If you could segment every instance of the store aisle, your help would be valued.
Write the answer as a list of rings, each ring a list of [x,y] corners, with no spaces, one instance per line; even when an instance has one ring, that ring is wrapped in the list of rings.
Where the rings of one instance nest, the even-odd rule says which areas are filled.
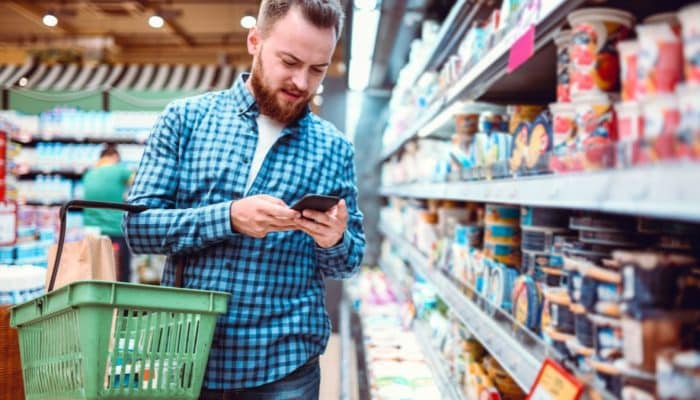
[[[332,334],[329,340],[325,353],[320,357],[321,377],[321,382],[319,399],[338,399],[340,395],[340,372],[339,368],[340,364],[340,352],[341,354],[340,338],[339,334]]]

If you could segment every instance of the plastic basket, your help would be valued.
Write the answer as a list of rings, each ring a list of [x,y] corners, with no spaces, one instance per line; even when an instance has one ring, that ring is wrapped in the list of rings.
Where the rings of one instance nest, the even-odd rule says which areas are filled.
[[[39,399],[196,399],[199,395],[206,367],[217,316],[226,312],[229,293],[101,281],[79,281],[12,308],[10,324],[18,329],[20,351],[26,398],[30,400]]]
[[[12,309],[11,325],[18,328],[23,374],[27,399],[75,399],[142,398],[193,399],[198,397],[206,366],[217,315],[226,311],[228,295],[224,293],[101,281],[81,281],[62,288]]]

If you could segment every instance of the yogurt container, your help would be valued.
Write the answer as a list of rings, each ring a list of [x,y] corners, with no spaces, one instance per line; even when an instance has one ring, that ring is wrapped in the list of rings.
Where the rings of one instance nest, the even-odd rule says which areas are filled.
[[[575,147],[576,127],[576,117],[575,106],[571,103],[558,102],[550,104],[549,108],[552,115],[552,134],[553,138],[552,149],[552,154],[550,158],[550,169],[555,172],[564,172],[570,169],[571,160],[570,155]]]
[[[644,124],[643,133],[644,141],[641,152],[641,163],[654,163],[660,160],[666,160],[675,158],[675,138],[679,128],[680,122],[680,113],[677,99],[675,95],[671,94],[661,94],[651,97],[647,97],[642,103],[642,110],[644,117]]]
[[[556,70],[557,76],[557,101],[563,103],[571,102],[570,93],[570,63],[569,48],[571,41],[572,34],[571,30],[561,30],[554,40],[557,50],[557,66]]]
[[[568,16],[568,20],[573,29],[570,49],[571,63],[571,96],[573,101],[582,94],[594,93],[616,92],[619,88],[619,81],[620,67],[617,48],[617,43],[629,37],[634,21],[634,15],[624,11],[608,8],[587,8],[573,12]]]
[[[620,58],[620,69],[621,91],[621,96],[623,101],[630,101],[636,99],[637,94],[640,90],[638,88],[639,83],[638,76],[638,57],[640,49],[639,41],[635,40],[625,40],[619,42],[617,46]]]
[[[683,79],[683,59],[681,41],[670,25],[661,23],[647,25],[640,25],[636,28],[639,40],[639,53],[637,63],[638,78],[637,93],[638,98],[661,93],[671,93],[675,90],[675,86]]]
[[[576,122],[577,129],[576,142],[576,148],[579,152],[572,166],[574,170],[592,170],[614,166],[614,150],[613,143],[617,141],[617,129],[612,101],[608,95],[593,93],[575,100]]]
[[[687,158],[698,160],[700,158],[700,85],[695,85],[679,84],[676,89],[677,96],[680,115],[680,125],[678,129],[678,134],[676,150],[678,158],[688,159]]]
[[[682,8],[678,14],[678,18],[681,20],[683,47],[685,80],[689,83],[700,84],[700,4],[696,3]]]

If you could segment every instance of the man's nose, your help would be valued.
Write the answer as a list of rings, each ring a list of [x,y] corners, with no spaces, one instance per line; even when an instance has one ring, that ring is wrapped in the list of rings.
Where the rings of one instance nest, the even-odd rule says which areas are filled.
[[[308,81],[309,73],[304,69],[300,69],[295,71],[292,80],[297,90],[305,92],[308,90],[309,85]]]

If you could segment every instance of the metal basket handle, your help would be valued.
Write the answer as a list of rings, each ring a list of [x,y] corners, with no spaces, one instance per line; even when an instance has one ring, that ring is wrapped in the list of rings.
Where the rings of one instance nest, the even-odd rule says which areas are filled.
[[[71,200],[62,205],[60,211],[60,229],[59,236],[53,270],[47,291],[48,292],[53,290],[59,267],[64,244],[66,227],[66,221],[67,211],[70,209],[79,209],[92,208],[118,210],[129,212],[138,213],[147,210],[148,207],[141,205],[134,205],[122,203],[106,202],[79,200]]]

